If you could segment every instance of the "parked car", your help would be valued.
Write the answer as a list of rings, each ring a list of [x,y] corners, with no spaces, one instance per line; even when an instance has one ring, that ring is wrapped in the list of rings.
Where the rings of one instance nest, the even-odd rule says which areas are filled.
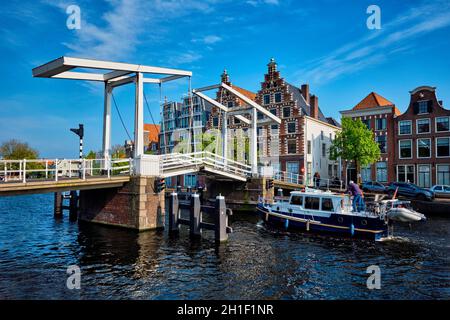
[[[446,198],[450,198],[450,186],[446,185],[435,185],[429,189],[433,192],[434,192],[436,198],[437,197]]]
[[[379,182],[375,181],[367,181],[362,183],[362,190],[365,192],[384,193],[385,193],[387,189],[386,186]]]
[[[387,193],[392,197],[398,187],[397,195],[409,198],[412,198],[425,201],[432,201],[435,197],[434,192],[428,189],[418,187],[417,185],[411,183],[399,182],[393,182],[389,184],[387,189]]]

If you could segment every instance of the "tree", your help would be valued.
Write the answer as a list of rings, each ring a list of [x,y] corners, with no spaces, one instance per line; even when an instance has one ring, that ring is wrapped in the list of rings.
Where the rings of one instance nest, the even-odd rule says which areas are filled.
[[[376,162],[380,156],[380,150],[378,145],[375,141],[373,132],[367,128],[367,126],[360,120],[354,120],[348,117],[342,119],[342,131],[337,134],[335,139],[330,147],[329,153],[332,160],[336,160],[339,158],[345,160],[354,162],[357,172],[360,172],[360,168]]]
[[[14,160],[33,159],[37,159],[39,154],[35,149],[31,148],[28,144],[15,139],[11,139],[11,140],[3,142],[0,147],[0,156],[7,160]]]
[[[85,159],[97,159],[97,153],[91,150],[90,150],[88,154],[85,157]]]
[[[117,145],[112,146],[111,153],[111,157],[117,159],[126,158],[126,152],[125,147],[119,144],[115,144]]]

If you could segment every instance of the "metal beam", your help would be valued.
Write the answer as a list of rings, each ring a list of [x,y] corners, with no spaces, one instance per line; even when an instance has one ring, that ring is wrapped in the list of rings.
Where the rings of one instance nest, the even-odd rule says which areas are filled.
[[[220,108],[222,111],[227,112],[228,112],[229,109],[220,103],[213,99],[207,96],[206,95],[199,92],[196,91],[198,90],[193,90],[193,93],[203,99],[216,107]]]
[[[126,71],[113,71],[108,73],[107,73],[103,75],[104,79],[104,81],[107,81],[116,78],[128,75],[132,72]]]
[[[217,85],[212,85],[204,87],[198,88],[193,90],[194,93],[197,92],[209,91],[210,90],[219,88],[221,85],[219,84],[215,84]]]
[[[110,81],[107,83],[112,87],[116,87],[127,84],[132,83],[136,81],[136,76],[128,76],[130,77],[123,76],[125,77],[120,77],[118,80]]]
[[[185,77],[186,76],[180,75],[175,75],[173,76],[165,77],[158,80],[162,83],[174,80]]]
[[[32,69],[33,78],[34,77],[51,77],[55,75],[69,70],[74,68],[75,67],[71,66],[64,65],[64,57],[60,57],[47,63]]]
[[[253,122],[252,121],[245,117],[241,115],[233,115],[234,117],[238,119],[242,122],[247,123],[245,124],[249,125]]]
[[[102,69],[103,70],[113,70],[105,75],[114,76],[120,71],[131,73],[139,72],[142,73],[158,74],[176,76],[192,77],[192,72],[183,70],[174,69],[132,64],[88,59],[65,57],[61,57],[33,69],[32,72],[34,77],[51,77],[74,68]]]
[[[150,78],[143,78],[143,82],[146,83],[160,84],[161,82],[161,80],[160,79]]]
[[[224,83],[220,85],[225,89],[239,98],[256,109],[258,111],[262,113],[273,120],[279,124],[281,124],[281,119],[274,115],[272,113],[261,106],[247,97]]]
[[[77,80],[98,81],[104,82],[104,79],[102,74],[91,73],[81,72],[73,72],[68,71],[60,73],[49,77],[51,78],[62,79]]]

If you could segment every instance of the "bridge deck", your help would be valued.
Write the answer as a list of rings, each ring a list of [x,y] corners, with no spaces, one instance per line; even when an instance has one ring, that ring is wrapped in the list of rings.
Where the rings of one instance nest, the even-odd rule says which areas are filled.
[[[30,180],[25,183],[20,183],[13,181],[0,183],[0,196],[6,196],[55,192],[60,192],[74,190],[83,190],[107,188],[121,187],[125,183],[130,181],[130,176],[122,176],[112,176],[108,178],[107,176],[98,176],[86,178],[85,180],[77,178],[66,178],[55,181]]]

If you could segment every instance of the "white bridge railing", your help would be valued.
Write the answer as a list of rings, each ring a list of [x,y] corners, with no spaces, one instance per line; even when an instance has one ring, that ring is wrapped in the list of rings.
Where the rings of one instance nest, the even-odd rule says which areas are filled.
[[[212,169],[223,171],[225,173],[237,175],[244,177],[250,176],[252,174],[250,166],[240,162],[225,158],[219,155],[206,151],[201,151],[187,154],[177,153],[162,155],[161,154],[160,171],[163,175],[176,174],[178,170],[180,172],[189,168],[199,168],[203,166],[206,166]]]
[[[298,174],[289,172],[281,171],[274,171],[273,175],[273,179],[278,181],[312,187],[319,189],[319,188],[326,189],[335,188],[333,189],[345,190],[345,182],[337,178],[333,179],[323,178],[307,178],[303,175]]]
[[[74,178],[86,180],[91,177],[100,176],[108,177],[120,175],[129,175],[133,170],[132,166],[133,162],[132,159],[112,159],[108,160],[102,159],[34,159],[25,159],[23,160],[0,160],[0,182],[13,182],[26,183],[32,181],[53,181],[64,180]]]

